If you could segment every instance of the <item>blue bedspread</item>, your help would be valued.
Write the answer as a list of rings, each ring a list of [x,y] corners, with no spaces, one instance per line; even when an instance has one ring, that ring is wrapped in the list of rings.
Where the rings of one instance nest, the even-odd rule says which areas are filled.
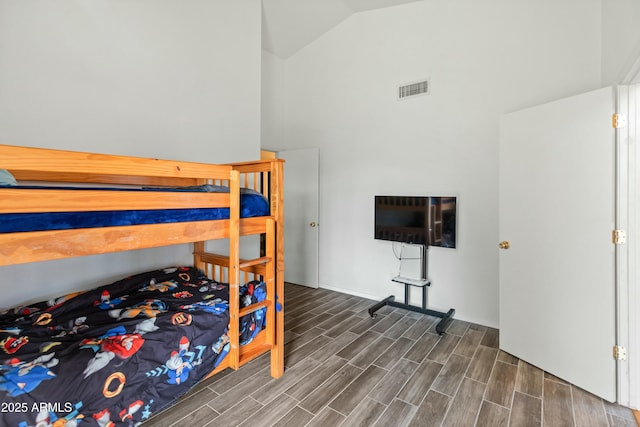
[[[72,229],[81,228],[88,228],[180,222],[225,219],[229,219],[229,208],[198,208],[194,209],[140,210],[116,211],[80,212],[13,213],[0,214],[0,233]],[[244,218],[269,215],[269,203],[263,195],[250,189],[241,189],[240,206],[240,216]],[[125,191],[192,191],[215,192],[229,192],[228,187],[208,186],[188,187],[169,189],[164,188],[126,189],[107,189]],[[21,187],[10,188],[20,188],[27,192],[31,188],[53,188],[51,187]],[[94,189],[105,190],[105,188],[91,188]]]

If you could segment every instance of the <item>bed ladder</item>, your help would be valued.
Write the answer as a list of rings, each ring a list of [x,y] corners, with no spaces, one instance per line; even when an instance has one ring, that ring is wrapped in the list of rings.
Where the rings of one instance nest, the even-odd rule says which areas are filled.
[[[253,259],[244,259],[232,257],[209,253],[204,250],[204,242],[198,242],[194,244],[194,264],[210,276],[217,276],[214,272],[208,271],[207,265],[226,267],[229,285],[229,308],[230,316],[228,333],[230,349],[226,357],[229,362],[229,367],[235,370],[244,364],[268,351],[271,351],[271,376],[276,377],[281,376],[283,370],[282,351],[274,351],[277,337],[276,309],[277,305],[275,269],[276,265],[275,220],[269,217],[266,221],[265,246],[264,256]],[[256,344],[252,343],[242,347],[239,342],[240,332],[239,327],[240,317],[266,307],[266,324],[264,341]],[[241,283],[241,272],[251,273],[254,277],[260,276],[266,284],[266,298],[262,301],[243,308],[239,307],[239,294]]]

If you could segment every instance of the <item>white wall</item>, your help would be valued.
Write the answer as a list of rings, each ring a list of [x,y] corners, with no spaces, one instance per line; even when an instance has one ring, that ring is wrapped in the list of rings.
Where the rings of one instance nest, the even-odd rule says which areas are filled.
[[[0,143],[219,163],[259,158],[260,143],[261,2],[257,0],[130,0],[126,1],[28,0],[0,0]],[[0,275],[3,290],[0,307],[51,296],[97,281],[102,283],[142,269],[193,261],[186,246],[157,249],[1,268]]]
[[[262,73],[261,126],[261,148],[266,149],[277,149],[282,146],[284,135],[284,60],[266,50],[262,50]]]
[[[630,82],[624,80],[632,71],[640,73],[640,64],[636,63],[640,60],[640,24],[640,2],[636,0],[602,0],[602,24],[603,28],[602,59],[603,86]]]
[[[399,271],[389,243],[373,240],[373,198],[374,194],[453,195],[458,197],[458,249],[430,249],[431,307],[457,309],[456,318],[498,327],[498,119],[502,113],[601,87],[601,0],[532,1],[518,2],[507,0],[460,0],[453,2],[429,0],[356,14],[285,61],[285,148],[318,146],[320,150],[320,286],[377,298],[402,294],[402,288],[388,280]],[[395,99],[397,85],[430,77],[432,94],[400,102]]]

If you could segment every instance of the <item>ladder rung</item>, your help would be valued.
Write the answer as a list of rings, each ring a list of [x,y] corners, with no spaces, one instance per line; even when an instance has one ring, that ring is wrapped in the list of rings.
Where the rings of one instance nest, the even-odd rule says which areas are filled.
[[[268,308],[272,306],[272,305],[271,301],[267,300],[256,303],[255,303],[247,307],[245,307],[239,310],[238,316],[241,317],[245,315],[249,314],[262,308]]]
[[[259,258],[247,260],[243,260],[239,265],[239,268],[246,268],[252,266],[263,264],[265,264],[272,261],[271,257],[263,257]]]

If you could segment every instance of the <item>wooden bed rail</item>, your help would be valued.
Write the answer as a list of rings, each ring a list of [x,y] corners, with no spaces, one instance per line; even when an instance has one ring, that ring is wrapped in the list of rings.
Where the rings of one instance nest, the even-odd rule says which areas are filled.
[[[112,155],[5,145],[0,145],[0,168],[9,170],[18,180],[65,182],[81,182],[115,184],[150,185],[192,185],[201,179],[218,180],[229,179],[231,165],[215,165],[193,162],[165,160],[136,157]]]
[[[2,190],[2,203],[0,207],[0,213],[76,212],[130,210],[171,209],[186,209],[195,207],[204,208],[214,208],[224,206],[229,206],[229,193],[185,192],[170,192],[116,191],[90,190],[75,191],[44,189],[30,189],[28,192],[10,188]]]

